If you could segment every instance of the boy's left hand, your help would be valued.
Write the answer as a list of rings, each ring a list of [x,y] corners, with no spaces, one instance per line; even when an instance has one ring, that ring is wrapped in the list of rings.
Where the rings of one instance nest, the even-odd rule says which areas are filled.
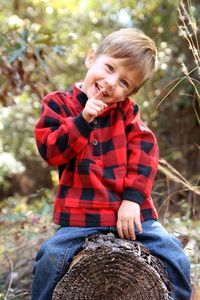
[[[139,233],[142,233],[142,228],[140,218],[140,208],[139,204],[136,203],[128,200],[123,200],[120,207],[119,208],[118,212],[117,225],[117,230],[120,237],[121,238],[125,238],[129,240],[135,240],[135,232],[134,227],[136,226],[138,230]]]

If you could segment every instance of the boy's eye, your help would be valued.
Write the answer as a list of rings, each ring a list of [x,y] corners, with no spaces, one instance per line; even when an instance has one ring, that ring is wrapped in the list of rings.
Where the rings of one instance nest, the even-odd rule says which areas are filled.
[[[121,80],[121,83],[127,87],[129,87],[129,85],[127,81],[125,80]]]
[[[110,65],[108,64],[106,65],[109,70],[112,71],[115,69]]]

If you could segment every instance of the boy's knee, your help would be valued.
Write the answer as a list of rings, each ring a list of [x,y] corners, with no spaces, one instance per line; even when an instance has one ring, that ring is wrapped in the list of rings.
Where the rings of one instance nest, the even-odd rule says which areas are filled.
[[[168,234],[169,235],[165,235],[164,240],[165,244],[167,245],[166,250],[168,249],[172,256],[180,266],[183,270],[189,270],[190,268],[190,263],[189,259],[184,250],[181,241],[172,235]]]
[[[183,248],[181,252],[181,255],[178,256],[177,259],[178,262],[180,266],[184,273],[188,273],[189,275],[190,271],[190,262],[189,258],[185,252]]]
[[[48,242],[48,240],[44,242],[40,248],[36,256],[36,262],[42,260],[40,259],[44,260],[44,259],[49,257],[49,255],[53,254],[54,251],[55,253],[54,248],[55,247],[51,247],[51,246]]]
[[[35,265],[33,270],[33,274],[37,276],[41,275],[42,273],[45,278],[53,278],[53,280],[58,281],[59,281],[62,276],[62,275],[66,270],[68,263],[69,250],[68,248],[64,249],[60,249],[55,247],[52,247],[51,243],[46,242],[42,245],[37,254],[36,259]]]
[[[56,245],[48,241],[43,244],[38,253],[38,254],[39,259],[42,259],[46,261],[49,261],[49,263],[53,263],[54,264],[58,261],[59,261],[61,257],[65,255],[66,252],[68,252],[68,247],[56,247]]]

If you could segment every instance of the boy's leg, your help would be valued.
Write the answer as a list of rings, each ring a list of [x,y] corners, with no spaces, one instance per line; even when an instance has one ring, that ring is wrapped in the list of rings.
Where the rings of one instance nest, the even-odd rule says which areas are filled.
[[[55,235],[48,240],[44,242],[37,254],[36,259],[35,265],[33,270],[34,276],[32,287],[32,300],[48,300],[52,299],[52,294],[55,287],[57,283],[62,277],[65,273],[68,267],[70,262],[75,254],[79,251],[84,243],[86,237],[94,234],[101,233],[105,233],[109,232],[109,227],[101,227],[103,228],[95,227],[91,228],[69,227],[62,227],[57,231]]]
[[[136,234],[137,240],[143,243],[150,250],[151,254],[161,259],[165,267],[173,286],[173,292],[172,296],[174,300],[189,300],[191,297],[190,272],[190,268],[189,259],[183,251],[182,247],[181,242],[167,232],[159,222],[150,220],[142,223],[143,230],[143,234]]]

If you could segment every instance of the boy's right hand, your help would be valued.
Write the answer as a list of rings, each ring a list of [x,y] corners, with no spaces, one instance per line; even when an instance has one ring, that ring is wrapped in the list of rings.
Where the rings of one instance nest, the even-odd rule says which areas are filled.
[[[101,98],[103,95],[103,90],[99,90],[95,96],[88,99],[84,108],[82,112],[82,115],[85,120],[89,123],[90,123],[104,110],[107,106],[107,104],[102,101]]]
[[[135,229],[134,227],[136,226],[138,233],[142,233],[142,227],[140,217],[140,208],[139,204],[136,203],[129,200],[123,200],[120,206],[118,211],[117,222],[117,230],[120,238],[124,238],[130,240],[136,240]]]

